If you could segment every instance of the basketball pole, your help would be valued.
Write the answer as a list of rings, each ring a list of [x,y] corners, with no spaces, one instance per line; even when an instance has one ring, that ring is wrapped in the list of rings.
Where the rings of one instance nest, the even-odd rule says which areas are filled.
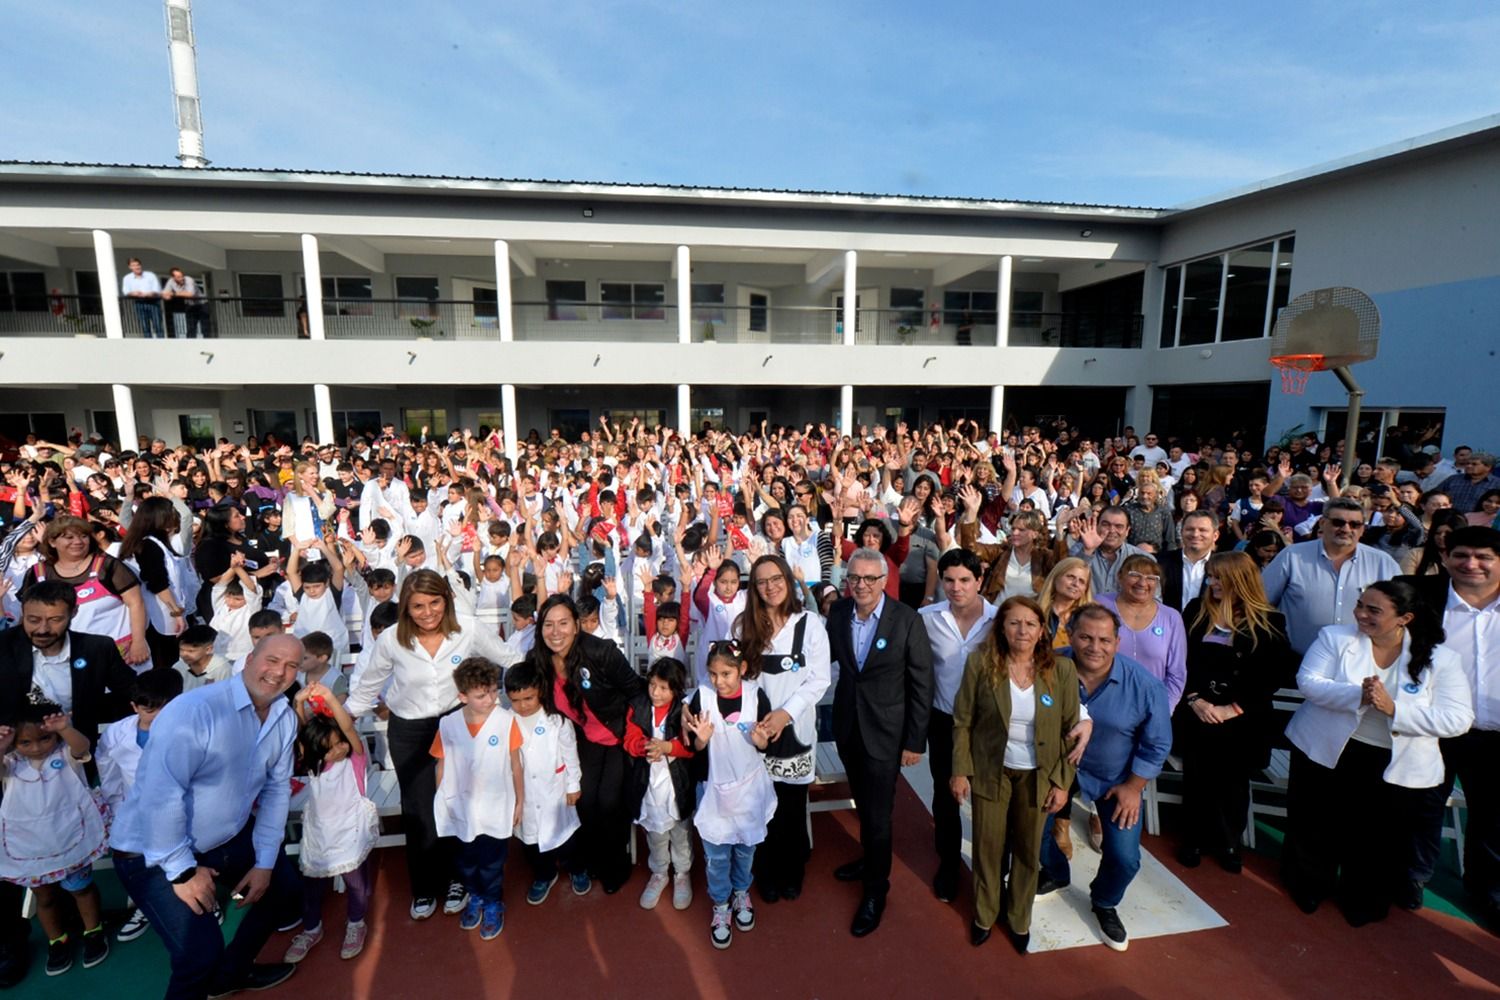
[[[1347,423],[1340,487],[1345,490],[1350,485],[1354,471],[1359,462],[1357,454],[1358,432],[1361,404],[1364,391],[1353,378],[1349,366],[1338,366],[1330,369],[1339,379],[1348,392]]]

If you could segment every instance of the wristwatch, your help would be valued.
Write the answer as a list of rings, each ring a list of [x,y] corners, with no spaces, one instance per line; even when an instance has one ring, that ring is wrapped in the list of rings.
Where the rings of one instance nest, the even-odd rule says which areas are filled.
[[[173,885],[181,885],[187,883],[196,876],[198,869],[196,865],[186,869],[176,877],[170,880]]]

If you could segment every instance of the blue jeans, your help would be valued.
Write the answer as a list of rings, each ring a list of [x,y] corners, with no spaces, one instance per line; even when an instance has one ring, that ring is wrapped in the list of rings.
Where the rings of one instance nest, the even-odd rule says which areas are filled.
[[[1111,822],[1117,805],[1114,799],[1102,799],[1095,802],[1103,828],[1102,856],[1098,873],[1090,886],[1091,904],[1097,908],[1115,908],[1121,902],[1129,885],[1140,869],[1141,861],[1140,843],[1144,822],[1142,815],[1131,828],[1121,830]],[[1042,837],[1041,872],[1061,885],[1070,882],[1070,865],[1053,840],[1051,834],[1054,816],[1048,815]]]
[[[148,299],[137,299],[133,302],[138,323],[141,329],[143,337],[150,338],[154,337],[162,338],[166,336],[160,304],[156,300]]]
[[[116,852],[114,856],[115,871],[135,905],[141,909],[163,941],[170,958],[172,972],[165,993],[166,1000],[197,1000],[227,989],[239,981],[276,928],[280,916],[300,909],[302,893],[300,875],[286,856],[279,853],[266,895],[248,908],[227,948],[215,914],[196,914],[178,897],[160,867],[148,867],[142,856]],[[255,863],[251,836],[253,820],[229,841],[213,849],[196,854],[198,865],[216,869],[220,886],[234,886]]]
[[[479,834],[474,840],[460,845],[457,863],[457,867],[461,882],[470,894],[488,902],[497,903],[502,900],[502,884],[505,863],[508,857],[509,841]]]
[[[716,844],[704,841],[703,846],[708,893],[712,902],[718,905],[728,903],[732,891],[747,891],[752,883],[752,868],[756,849],[754,845],[732,844]]]

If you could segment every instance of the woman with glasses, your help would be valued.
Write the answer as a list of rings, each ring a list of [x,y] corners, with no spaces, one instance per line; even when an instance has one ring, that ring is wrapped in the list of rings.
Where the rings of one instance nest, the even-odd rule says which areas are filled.
[[[1267,765],[1275,725],[1272,694],[1287,682],[1293,662],[1283,616],[1267,601],[1257,565],[1247,553],[1230,551],[1209,556],[1202,594],[1187,605],[1182,615],[1187,623],[1187,678],[1177,716],[1175,748],[1183,760],[1186,835],[1177,857],[1186,867],[1197,867],[1204,849],[1212,853],[1226,871],[1238,874],[1242,866],[1238,846],[1247,820],[1250,776]]]
[[[1174,712],[1182,694],[1186,678],[1186,638],[1182,615],[1157,599],[1161,577],[1161,567],[1149,555],[1133,554],[1123,560],[1118,570],[1118,593],[1098,595],[1096,600],[1117,613],[1122,623],[1119,634],[1119,652],[1137,662],[1166,686],[1169,705]]]
[[[763,849],[756,852],[755,864],[761,896],[767,903],[796,899],[801,893],[805,865],[810,852],[807,830],[808,791],[814,777],[817,736],[817,705],[832,682],[827,631],[817,614],[804,610],[792,569],[780,555],[765,555],[753,562],[744,610],[734,624],[744,657],[759,657],[759,682],[769,699],[772,711],[763,722],[771,738],[764,758],[776,791],[777,807],[767,831]]]

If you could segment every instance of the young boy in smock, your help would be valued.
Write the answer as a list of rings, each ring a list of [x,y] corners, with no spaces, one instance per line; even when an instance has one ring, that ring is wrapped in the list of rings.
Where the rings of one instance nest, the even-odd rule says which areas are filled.
[[[509,841],[522,819],[524,804],[523,735],[514,715],[499,704],[501,667],[482,657],[469,657],[453,671],[462,709],[442,717],[430,752],[437,760],[437,790],[433,810],[438,836],[454,836],[462,843],[457,866],[468,895],[460,919],[461,930],[479,929],[482,940],[493,940],[503,929],[502,881]]]

